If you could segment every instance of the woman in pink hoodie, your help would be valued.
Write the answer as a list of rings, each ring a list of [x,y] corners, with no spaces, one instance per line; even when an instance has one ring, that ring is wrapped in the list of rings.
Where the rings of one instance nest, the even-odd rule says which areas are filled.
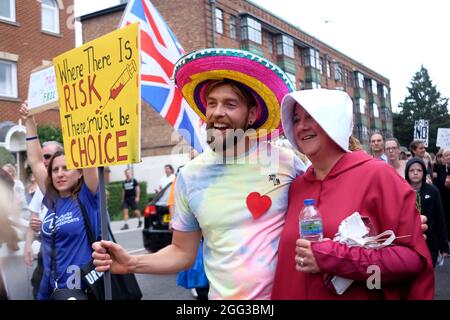
[[[434,274],[430,256],[421,230],[419,213],[416,208],[415,191],[386,163],[374,160],[363,151],[350,152],[348,146],[353,127],[353,106],[350,98],[344,91],[318,89],[290,93],[284,99],[282,105],[282,121],[286,136],[293,146],[306,155],[313,162],[304,175],[297,178],[290,187],[287,219],[280,240],[278,262],[273,289],[272,298],[277,299],[434,299]],[[389,246],[378,249],[368,249],[356,246],[352,247],[331,240],[338,231],[339,223],[357,211],[368,222],[371,234],[378,234],[386,230],[392,230],[398,238]],[[299,214],[303,205],[303,199],[315,198],[317,207],[322,216],[324,241],[312,242],[299,238]],[[353,280],[349,288],[339,295],[330,281],[334,275]]]

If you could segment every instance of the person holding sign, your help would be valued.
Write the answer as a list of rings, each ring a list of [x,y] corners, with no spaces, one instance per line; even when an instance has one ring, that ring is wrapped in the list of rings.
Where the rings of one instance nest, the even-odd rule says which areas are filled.
[[[48,209],[41,228],[43,251],[43,260],[44,270],[37,299],[42,300],[50,299],[52,294],[58,289],[76,289],[84,291],[85,287],[80,276],[80,268],[91,260],[91,251],[88,236],[83,217],[82,210],[86,211],[95,236],[100,235],[100,214],[97,206],[98,182],[97,168],[88,168],[81,170],[68,170],[66,162],[66,157],[62,151],[57,151],[50,159],[47,170],[44,164],[36,128],[34,117],[30,116],[27,103],[23,103],[20,109],[20,114],[27,130],[27,150],[28,162],[36,178],[39,188],[45,194],[43,202]]]

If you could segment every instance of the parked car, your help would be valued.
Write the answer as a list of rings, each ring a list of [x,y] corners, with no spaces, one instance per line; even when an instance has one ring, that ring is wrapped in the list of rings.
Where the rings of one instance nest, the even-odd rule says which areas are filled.
[[[144,247],[151,252],[155,252],[170,244],[172,240],[172,233],[169,229],[170,217],[169,209],[167,205],[167,202],[170,190],[171,182],[158,193],[156,195],[147,206],[144,210],[144,216],[143,241]]]

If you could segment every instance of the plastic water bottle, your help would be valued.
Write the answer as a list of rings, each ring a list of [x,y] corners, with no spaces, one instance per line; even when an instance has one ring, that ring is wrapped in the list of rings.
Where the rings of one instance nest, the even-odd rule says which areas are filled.
[[[316,201],[313,199],[304,199],[304,206],[299,216],[299,220],[300,238],[311,241],[322,241],[323,237],[323,230],[322,219],[320,214],[317,209],[314,205]]]

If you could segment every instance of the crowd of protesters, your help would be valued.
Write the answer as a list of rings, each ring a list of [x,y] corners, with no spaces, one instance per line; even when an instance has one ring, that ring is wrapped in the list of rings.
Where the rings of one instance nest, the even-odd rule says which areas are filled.
[[[193,99],[194,92],[183,91],[186,100],[200,104],[194,108],[214,132],[214,140],[209,149],[186,165],[175,178],[173,167],[168,164],[155,192],[159,192],[172,182],[171,207],[173,243],[157,253],[132,257],[120,245],[107,241],[96,242],[92,247],[88,235],[88,227],[97,239],[100,234],[100,223],[98,178],[96,169],[71,170],[67,168],[63,146],[55,142],[40,144],[35,121],[25,101],[19,112],[27,131],[27,155],[32,174],[26,188],[18,178],[14,164],[5,164],[0,172],[0,177],[9,195],[21,218],[26,217],[24,260],[29,266],[33,265],[32,241],[39,238],[41,245],[33,278],[33,295],[35,299],[49,300],[59,290],[79,290],[86,293],[86,285],[79,279],[80,269],[93,258],[98,271],[111,270],[115,273],[172,273],[188,269],[195,262],[200,242],[209,284],[209,298],[218,299],[316,299],[337,297],[324,280],[326,274],[346,275],[350,279],[361,282],[339,298],[429,299],[433,297],[431,267],[441,263],[449,252],[450,196],[450,149],[440,149],[436,156],[427,152],[423,141],[413,140],[407,150],[394,137],[386,138],[379,132],[374,132],[369,139],[369,151],[365,153],[362,146],[352,135],[352,101],[346,93],[336,90],[307,90],[292,92],[289,83],[275,65],[264,73],[251,73],[248,68],[262,69],[259,60],[240,57],[241,61],[233,66],[236,54],[231,48],[229,53],[210,57],[216,64],[206,64],[198,57],[178,66],[175,78],[179,87],[199,88],[203,99]],[[327,240],[320,244],[298,238],[298,213],[303,199],[323,194],[319,208],[324,214],[324,231],[328,238],[334,234],[340,222],[352,212],[366,211],[380,232],[389,228],[411,237],[397,241],[395,246],[368,251]],[[138,229],[143,225],[138,205],[141,195],[140,186],[130,170],[126,168],[122,196],[124,223],[122,230],[129,230],[128,219],[130,207],[138,219]],[[281,120],[292,150],[254,141],[247,136],[241,140],[228,136],[227,129],[253,130],[256,135],[263,135],[266,129],[276,130]],[[0,206],[1,241],[11,250],[18,250],[20,220],[9,217]],[[367,261],[379,261],[388,289],[378,292],[369,291],[362,285]],[[267,169],[260,162],[233,166],[235,159],[269,157],[278,154],[279,166],[267,179],[261,172]],[[227,66],[249,73],[247,80],[216,67],[227,60]],[[345,188],[338,190],[338,183],[353,186],[363,175],[358,199]],[[193,65],[199,63],[208,80],[191,84],[197,78],[184,76],[197,72]],[[416,212],[427,218],[426,246],[420,230],[421,218]],[[0,276],[0,299],[6,299],[5,280]],[[269,194],[272,198],[268,207],[261,211],[261,202]],[[339,215],[330,214],[332,207],[341,209]],[[266,83],[265,92],[260,92],[259,82]],[[335,117],[343,120],[337,126]],[[273,118],[280,120],[268,123]]]

